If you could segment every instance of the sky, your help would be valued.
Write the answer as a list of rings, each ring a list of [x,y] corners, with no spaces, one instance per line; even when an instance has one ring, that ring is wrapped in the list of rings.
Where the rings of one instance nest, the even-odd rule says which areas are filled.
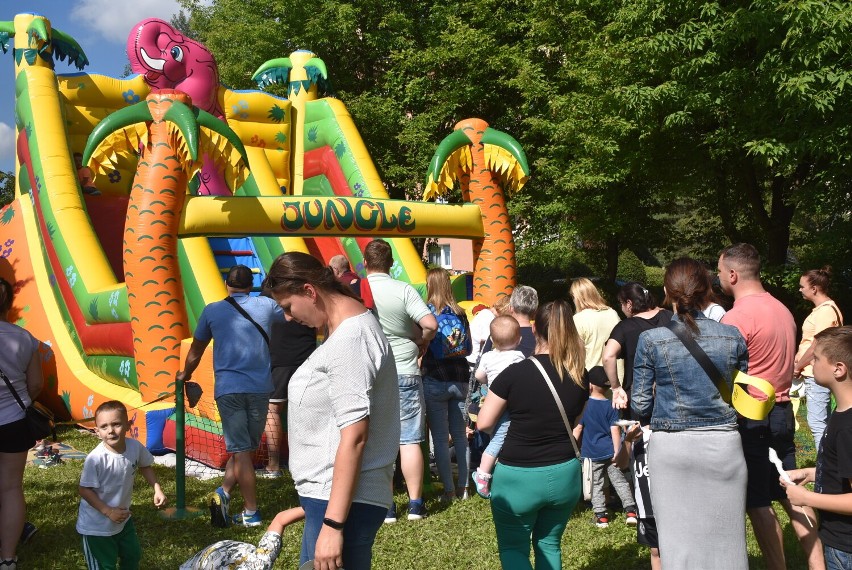
[[[126,39],[134,24],[148,17],[154,17],[169,21],[181,8],[176,0],[1,0],[0,5],[0,21],[13,21],[15,14],[32,12],[40,14],[50,20],[51,26],[72,36],[80,45],[91,63],[83,71],[117,77],[121,76],[128,61],[126,54]],[[14,171],[14,58],[11,49],[6,54],[0,53],[0,171]],[[66,61],[55,62],[55,71],[60,74],[79,71]]]

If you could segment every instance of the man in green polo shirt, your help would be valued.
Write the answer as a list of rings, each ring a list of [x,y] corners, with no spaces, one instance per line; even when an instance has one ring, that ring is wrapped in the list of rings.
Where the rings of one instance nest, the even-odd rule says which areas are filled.
[[[375,312],[392,348],[396,363],[400,396],[400,415],[401,425],[400,448],[400,466],[409,493],[408,520],[418,520],[424,518],[426,513],[422,495],[424,460],[419,445],[425,438],[424,392],[417,360],[437,332],[437,320],[415,289],[408,284],[391,278],[389,273],[394,261],[390,245],[380,238],[370,242],[365,249],[364,258],[367,276],[375,304]],[[393,504],[385,520],[389,523],[396,521],[396,508]]]

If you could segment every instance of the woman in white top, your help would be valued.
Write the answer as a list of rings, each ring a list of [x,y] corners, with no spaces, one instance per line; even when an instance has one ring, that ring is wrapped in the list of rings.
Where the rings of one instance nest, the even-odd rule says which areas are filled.
[[[13,301],[13,286],[0,277],[0,366],[0,370],[7,380],[0,380],[0,570],[12,570],[16,569],[16,549],[25,521],[25,505],[22,482],[27,452],[35,443],[35,438],[31,434],[24,410],[18,400],[26,407],[37,397],[43,386],[43,378],[38,350],[39,342],[30,333],[8,321],[7,317]],[[11,393],[9,383],[17,395],[18,399]]]
[[[577,330],[585,345],[585,367],[588,372],[595,366],[603,366],[603,349],[613,329],[618,323],[620,319],[616,311],[607,305],[600,293],[591,280],[581,277],[572,281],[570,288],[570,294],[575,306],[575,312],[573,318]]]
[[[361,570],[370,568],[372,545],[392,501],[393,464],[399,448],[400,424],[396,367],[389,343],[375,317],[364,306],[348,286],[340,283],[329,268],[306,253],[289,252],[278,257],[270,268],[266,284],[288,318],[325,332],[325,340],[294,373],[288,387],[288,430],[290,449],[290,468],[305,518],[300,565],[313,558],[315,568],[343,568]]]
[[[822,387],[814,381],[811,363],[813,359],[813,340],[815,335],[827,328],[843,325],[843,317],[838,307],[828,295],[831,279],[831,267],[826,266],[821,269],[809,270],[802,275],[799,282],[799,289],[804,299],[810,301],[815,307],[802,324],[802,338],[796,356],[793,375],[804,378],[808,423],[818,449],[831,409],[831,394],[828,388]]]

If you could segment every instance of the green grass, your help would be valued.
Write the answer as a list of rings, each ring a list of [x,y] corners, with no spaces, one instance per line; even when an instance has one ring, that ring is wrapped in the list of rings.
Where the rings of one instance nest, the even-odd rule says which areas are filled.
[[[499,568],[495,535],[488,502],[477,497],[446,506],[439,503],[434,495],[426,501],[431,515],[423,521],[411,522],[403,519],[380,530],[374,549],[374,569],[461,569]],[[79,498],[76,491],[83,462],[71,461],[46,470],[28,467],[24,475],[29,517],[41,530],[29,544],[18,550],[22,568],[41,570],[56,569],[85,569],[75,523]],[[215,528],[209,524],[209,517],[180,521],[163,519],[153,506],[151,490],[139,476],[135,487],[133,513],[143,550],[142,568],[174,569],[205,545],[224,538],[256,543],[265,529]],[[648,550],[636,544],[634,528],[626,526],[620,516],[606,530],[594,527],[591,510],[582,504],[574,514],[563,537],[563,567],[567,569],[642,569],[650,567]],[[297,500],[291,479],[286,478],[275,480],[258,480],[258,494],[262,511],[268,520],[276,511],[297,505]],[[276,568],[295,568],[300,547],[301,523],[285,531],[284,547]],[[807,564],[781,507],[778,513],[783,523],[788,568],[804,568]],[[198,481],[190,478],[187,482],[187,505],[205,507],[207,495],[219,484],[219,480]],[[814,466],[815,453],[812,439],[800,413],[802,424],[797,435],[799,466]],[[60,431],[60,439],[83,451],[90,451],[98,442],[93,435],[66,428]],[[156,466],[158,476],[172,506],[175,492],[173,470]],[[749,526],[748,547],[751,568],[765,568]],[[400,493],[396,498],[398,506],[404,505],[405,497]],[[689,513],[684,513],[684,521],[688,522]]]

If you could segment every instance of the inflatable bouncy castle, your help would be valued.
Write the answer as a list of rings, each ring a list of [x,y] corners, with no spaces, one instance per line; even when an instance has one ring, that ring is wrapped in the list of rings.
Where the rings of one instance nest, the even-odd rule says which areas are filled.
[[[363,275],[363,247],[375,237],[387,238],[394,250],[393,276],[424,290],[425,270],[411,237],[461,237],[473,240],[476,257],[474,275],[455,279],[456,296],[488,304],[514,284],[514,250],[504,194],[521,188],[528,177],[527,161],[515,140],[477,120],[462,121],[438,148],[428,172],[427,196],[435,196],[459,183],[466,203],[457,205],[390,200],[350,115],[338,99],[318,96],[328,75],[324,63],[313,53],[302,51],[262,64],[255,75],[260,90],[235,92],[220,85],[214,55],[163,21],[148,18],[129,32],[127,51],[134,77],[121,79],[81,72],[56,74],[54,64],[66,60],[81,71],[88,63],[82,47],[39,14],[20,14],[11,22],[0,22],[0,44],[5,52],[13,44],[16,97],[16,200],[0,211],[0,275],[16,285],[13,318],[44,342],[45,402],[70,420],[84,422],[104,400],[121,399],[131,412],[132,434],[154,451],[174,447],[174,382],[203,306],[226,296],[222,272],[238,262],[253,268],[257,290],[273,258],[286,251],[303,251],[327,261],[336,254],[345,254],[354,270]],[[186,423],[187,456],[219,468],[226,460],[216,408],[189,408]],[[212,396],[212,350],[193,377]],[[262,91],[273,82],[288,85],[286,99]]]

